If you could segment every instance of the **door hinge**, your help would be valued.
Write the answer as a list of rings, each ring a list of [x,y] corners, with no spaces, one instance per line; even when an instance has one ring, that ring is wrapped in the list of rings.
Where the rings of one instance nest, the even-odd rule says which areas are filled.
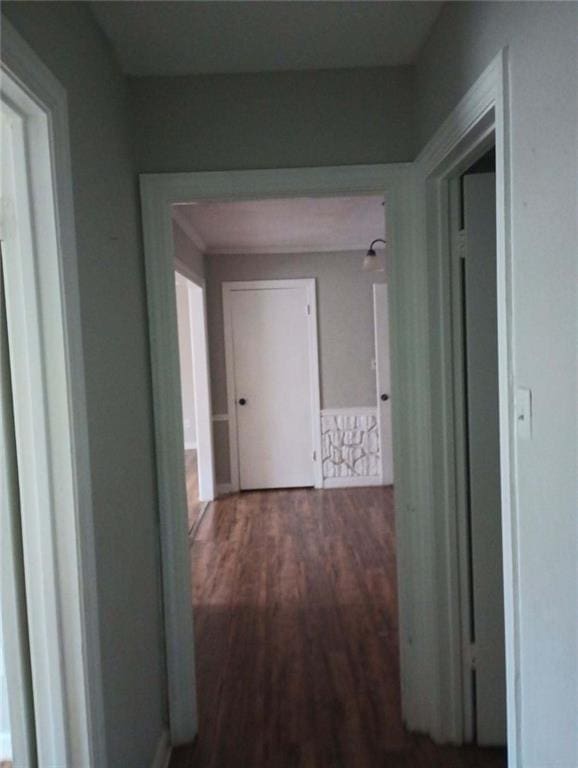
[[[316,450],[313,450],[313,461],[316,461],[317,459],[317,455]]]
[[[477,666],[477,649],[475,643],[471,643],[466,645],[464,650],[465,662],[467,667],[471,669],[475,670]]]
[[[312,305],[308,304],[306,306],[306,313],[308,316],[311,315],[311,306]]]

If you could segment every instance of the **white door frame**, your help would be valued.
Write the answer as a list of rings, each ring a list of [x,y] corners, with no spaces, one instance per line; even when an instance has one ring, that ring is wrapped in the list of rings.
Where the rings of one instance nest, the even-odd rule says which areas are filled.
[[[429,274],[429,333],[424,341],[429,353],[429,370],[424,371],[431,397],[428,448],[430,454],[432,529],[426,528],[424,535],[434,537],[436,528],[446,533],[437,536],[438,548],[430,576],[443,586],[429,610],[437,646],[431,650],[446,661],[438,667],[432,690],[437,698],[433,711],[439,713],[431,726],[432,735],[442,740],[463,741],[464,717],[462,695],[462,641],[461,630],[458,492],[456,470],[459,460],[453,419],[455,375],[452,348],[450,287],[449,194],[451,178],[465,170],[490,141],[495,141],[496,153],[497,229],[497,282],[501,474],[508,731],[508,764],[513,768],[520,767],[520,677],[517,518],[515,464],[515,428],[513,416],[512,294],[510,224],[510,152],[508,128],[507,60],[505,49],[494,60],[454,110],[417,159],[415,167],[415,189],[418,206],[416,221],[419,257],[422,261],[422,274]]]
[[[187,280],[189,316],[194,392],[196,432],[197,440],[198,488],[200,501],[212,501],[215,497],[215,476],[212,419],[212,403],[210,379],[206,302],[206,281],[181,260],[175,257],[175,270]]]
[[[389,288],[387,283],[373,283],[373,310],[374,332],[376,380],[377,417],[379,434],[380,448],[380,479],[382,484],[386,484],[387,471],[384,447],[381,398],[384,388],[383,384],[380,380],[380,363],[379,344],[378,340],[379,330],[377,307],[378,297],[378,291],[385,289],[388,306],[388,331],[389,329]],[[393,443],[393,437],[391,434],[391,441],[390,450]],[[390,370],[391,368],[391,354],[389,354],[390,360]],[[387,484],[393,484],[393,476],[392,481]],[[391,372],[390,374],[390,385],[391,383]],[[391,397],[391,393],[387,393]]]
[[[106,764],[105,729],[102,689],[92,499],[72,188],[66,91],[4,17],[2,21],[1,82],[2,99],[11,106],[15,147],[19,145],[26,162],[15,159],[17,177],[28,182],[11,187],[15,200],[3,200],[1,227],[6,247],[5,265],[8,319],[12,334],[25,341],[10,353],[14,382],[13,401],[19,461],[23,550],[36,731],[40,765],[99,766]],[[18,240],[33,233],[28,242]]]
[[[420,440],[412,400],[416,377],[412,375],[417,354],[413,338],[416,328],[412,299],[405,300],[414,285],[410,194],[412,165],[405,164],[268,170],[153,174],[140,175],[153,389],[163,588],[164,592],[168,706],[172,744],[191,742],[197,731],[189,551],[185,533],[186,505],[180,419],[177,333],[173,265],[174,253],[171,206],[198,200],[231,200],[376,194],[384,195],[388,217],[388,254],[391,266],[392,360],[392,395],[394,426],[394,454],[396,458],[396,511],[398,539],[398,559],[400,647],[404,718],[415,723],[413,708],[422,696],[410,697],[418,652],[431,659],[427,638],[419,648],[414,632],[415,592],[431,593],[432,585],[421,581],[411,555],[416,530],[420,526],[414,458]]]
[[[305,287],[310,311],[310,321],[308,325],[308,339],[310,366],[310,400],[312,419],[312,445],[315,452],[314,467],[315,488],[323,488],[321,445],[321,420],[317,309],[316,292],[316,282],[314,278],[306,279],[287,279],[252,281],[239,281],[225,282],[222,285],[227,395],[229,419],[229,444],[231,475],[231,489],[234,493],[240,489],[240,478],[238,440],[236,407],[237,395],[235,389],[232,318],[231,313],[231,295],[235,290],[288,288]]]

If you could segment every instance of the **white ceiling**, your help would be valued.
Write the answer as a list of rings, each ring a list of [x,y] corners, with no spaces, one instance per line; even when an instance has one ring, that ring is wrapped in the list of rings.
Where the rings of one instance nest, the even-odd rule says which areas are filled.
[[[428,0],[424,2],[370,2],[359,0],[335,2],[297,2],[293,1],[253,2],[144,1],[140,0],[90,2],[95,16],[114,47],[124,73],[138,76],[349,68],[404,65],[413,63],[443,3]]]
[[[180,205],[173,208],[173,216],[204,253],[293,253],[359,250],[366,251],[371,241],[384,235],[386,222],[382,197],[308,198]]]

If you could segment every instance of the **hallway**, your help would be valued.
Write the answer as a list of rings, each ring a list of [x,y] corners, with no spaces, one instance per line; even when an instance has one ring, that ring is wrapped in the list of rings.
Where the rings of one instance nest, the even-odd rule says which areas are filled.
[[[194,747],[174,751],[171,768],[378,768],[504,768],[505,760],[502,751],[435,747],[428,739],[406,735],[401,720],[397,620],[393,489],[376,487],[326,491],[300,490],[244,493],[230,496],[210,504],[192,545],[197,677],[200,714],[199,736]]]

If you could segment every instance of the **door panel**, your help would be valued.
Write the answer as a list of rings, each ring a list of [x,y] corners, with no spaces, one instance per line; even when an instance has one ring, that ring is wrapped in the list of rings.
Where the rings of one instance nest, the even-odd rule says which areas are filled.
[[[307,295],[305,286],[292,288],[234,289],[231,294],[231,307],[233,362],[235,385],[240,489],[310,486],[314,484],[311,385],[311,366],[309,345]]]
[[[465,268],[465,312],[470,511],[473,609],[476,656],[475,674],[476,678],[475,697],[477,742],[482,745],[501,745],[506,743],[506,704],[500,484],[496,273],[496,206],[494,173],[464,176]]]
[[[374,316],[377,390],[378,398],[378,411],[380,438],[380,448],[382,460],[382,481],[385,486],[393,483],[392,421],[391,408],[390,342],[389,329],[388,292],[388,284],[374,284]]]

